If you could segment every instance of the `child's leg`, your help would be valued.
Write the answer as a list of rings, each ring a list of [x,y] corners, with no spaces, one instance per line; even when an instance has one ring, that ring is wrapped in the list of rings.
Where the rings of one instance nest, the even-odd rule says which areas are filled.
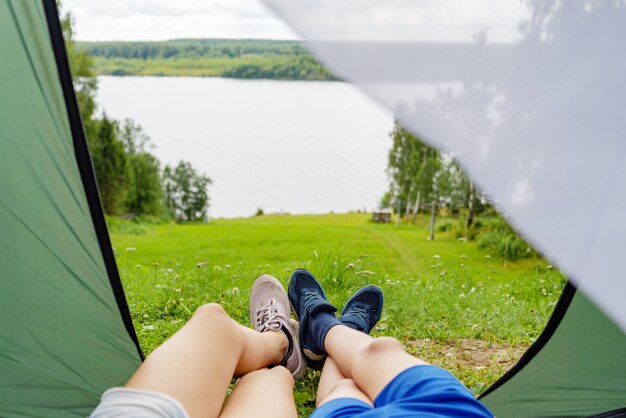
[[[222,407],[225,395],[233,375],[241,375],[280,362],[287,348],[287,339],[282,332],[273,332],[259,333],[238,324],[230,318],[220,305],[210,304],[199,307],[189,322],[147,357],[125,387],[162,392],[173,397],[182,403],[190,417],[217,417]]]
[[[293,389],[294,381],[292,375],[286,368],[281,366],[270,369],[263,369],[247,374],[238,381],[232,393],[218,418],[247,418],[251,417],[262,418],[297,418],[297,413],[293,396]]]
[[[353,380],[347,378],[342,374],[337,365],[332,358],[328,357],[325,362],[323,370],[319,382],[316,399],[316,406],[320,406],[325,403],[335,399],[344,398],[350,398],[357,399],[366,403],[372,405],[370,398],[361,391]]]
[[[408,354],[404,350],[400,342],[392,338],[384,337],[375,339],[363,333],[342,325],[336,325],[329,330],[324,341],[325,350],[335,363],[342,374],[348,378],[354,380],[358,386],[371,400],[375,399],[385,386],[404,370],[417,365],[423,365],[427,363]]]

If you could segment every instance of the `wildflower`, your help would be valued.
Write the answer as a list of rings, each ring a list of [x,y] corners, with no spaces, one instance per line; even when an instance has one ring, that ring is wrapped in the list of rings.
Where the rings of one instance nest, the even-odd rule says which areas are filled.
[[[485,255],[485,258],[489,259],[492,257],[489,255]]]
[[[349,269],[354,268],[354,263],[349,263],[346,265],[346,269]]]
[[[318,254],[316,250],[313,250],[313,255],[314,253],[315,258],[318,258]]]
[[[206,261],[201,261],[203,262],[200,262],[196,264],[196,268],[201,268],[205,266],[207,264]]]
[[[554,267],[552,265],[548,265],[547,264],[546,269],[551,269]]]
[[[139,269],[140,267],[141,269],[141,264],[137,264],[135,267]]]
[[[462,299],[466,297],[467,296],[463,293],[459,294],[460,295],[457,297]]]
[[[142,329],[144,331],[148,330],[152,330],[154,329],[154,325],[146,325],[148,326],[143,326]]]
[[[440,256],[436,254],[432,256],[434,257],[432,258],[439,259],[440,259]]]
[[[474,287],[473,286],[470,290],[470,293],[475,293],[476,292],[476,288]]]
[[[149,315],[148,314],[144,314],[143,317],[144,319],[148,319],[149,317]]]
[[[175,291],[177,293],[181,293],[181,289],[180,288],[176,288]]]
[[[459,258],[465,259],[468,257],[464,254],[463,254],[459,256],[461,257]]]
[[[125,248],[125,251],[131,252],[136,251],[136,248],[134,247],[127,247],[129,248]]]
[[[232,266],[229,264],[225,264],[224,267],[226,269],[228,269]]]
[[[166,271],[166,273],[171,274],[174,270],[170,268],[168,268],[164,271]]]
[[[235,294],[239,294],[240,291],[238,287],[233,287],[232,289],[232,293]]]
[[[447,271],[445,270],[443,270],[440,272],[440,276],[443,276],[447,275]]]

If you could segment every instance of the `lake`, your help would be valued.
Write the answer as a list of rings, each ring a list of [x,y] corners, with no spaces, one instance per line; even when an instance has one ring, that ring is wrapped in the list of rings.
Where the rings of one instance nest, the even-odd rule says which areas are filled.
[[[163,163],[172,165],[181,160],[189,161],[214,180],[209,189],[211,217],[251,217],[260,207],[267,213],[290,213],[295,214],[341,212],[374,208],[387,188],[386,165],[393,119],[390,114],[351,85],[338,82],[242,80],[215,78],[169,77],[122,77],[100,76],[97,101],[108,115],[117,119],[132,118],[143,127],[155,146],[153,151]]]

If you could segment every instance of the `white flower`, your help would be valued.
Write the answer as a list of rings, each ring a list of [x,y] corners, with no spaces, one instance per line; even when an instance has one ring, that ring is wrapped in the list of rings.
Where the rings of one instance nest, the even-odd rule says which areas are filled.
[[[464,298],[467,296],[463,293],[459,294],[458,298]]]
[[[174,270],[170,268],[168,268],[164,271],[169,274],[173,272]]]
[[[436,254],[432,256],[434,257],[432,258],[439,259],[440,259],[440,256]]]
[[[136,251],[136,248],[134,247],[127,247],[129,248],[125,248],[125,250],[130,252],[135,251]]]
[[[485,255],[485,259],[486,258],[488,259],[492,257],[489,255]]]
[[[470,293],[475,293],[476,289],[477,288],[473,287],[470,289]]]
[[[232,289],[232,293],[235,294],[239,294],[240,291],[238,287],[233,287]]]

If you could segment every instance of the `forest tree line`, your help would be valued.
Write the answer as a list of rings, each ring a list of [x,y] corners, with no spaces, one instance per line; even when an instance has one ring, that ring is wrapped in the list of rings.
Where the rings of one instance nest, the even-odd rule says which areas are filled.
[[[62,18],[62,26],[76,93],[85,132],[97,180],[100,197],[104,212],[109,216],[153,217],[174,219],[178,221],[196,221],[205,219],[209,205],[208,186],[211,182],[209,177],[197,171],[190,163],[182,161],[174,167],[166,166],[162,170],[160,161],[151,151],[153,146],[141,127],[131,120],[117,121],[98,111],[98,107],[95,99],[98,87],[93,60],[84,49],[78,48],[73,38],[73,22],[69,14]]]
[[[309,80],[337,80],[335,76],[306,50],[299,41],[206,39],[182,39],[169,41],[133,42],[118,41],[108,42],[78,42],[77,49],[85,52],[94,59],[95,70],[97,74],[115,75],[199,76],[209,76],[252,79]]]

